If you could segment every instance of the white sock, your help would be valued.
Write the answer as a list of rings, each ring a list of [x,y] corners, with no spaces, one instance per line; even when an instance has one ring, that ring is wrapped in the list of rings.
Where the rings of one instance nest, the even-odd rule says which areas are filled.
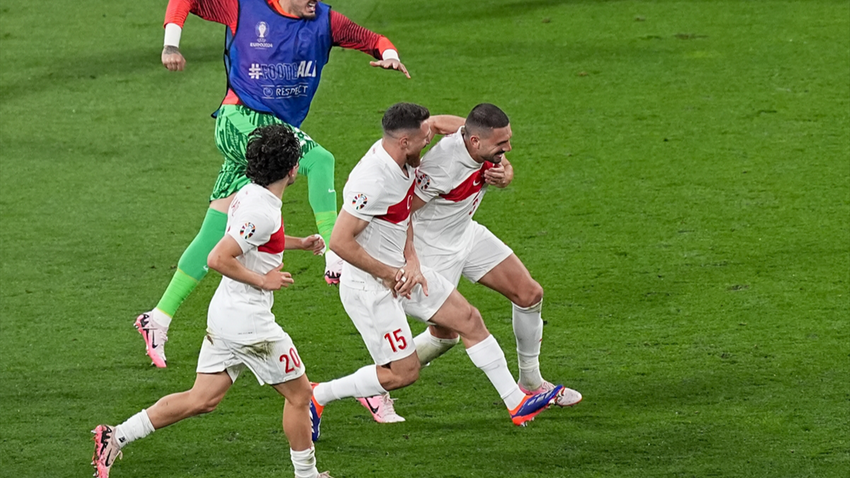
[[[295,478],[315,478],[319,475],[316,466],[315,451],[314,447],[310,447],[309,449],[301,451],[297,451],[290,449],[291,460],[295,470]]]
[[[541,388],[543,381],[540,370],[539,359],[543,330],[543,322],[541,316],[542,300],[529,308],[523,308],[512,303],[512,320],[514,333],[516,337],[519,371],[519,383],[527,390],[532,391]]]
[[[169,327],[172,320],[172,317],[167,314],[156,307],[151,313],[151,317],[155,324],[167,331]]]
[[[381,385],[377,375],[377,366],[373,365],[369,365],[361,368],[354,373],[344,377],[327,382],[321,383],[314,388],[313,393],[316,400],[319,404],[323,406],[334,400],[350,397],[369,397],[382,394],[387,392]]]
[[[123,423],[115,427],[115,435],[119,448],[122,448],[129,443],[138,439],[146,437],[155,430],[145,410],[143,410],[128,419]]]
[[[446,339],[434,337],[430,332],[430,329],[426,328],[426,330],[414,338],[414,342],[419,359],[422,366],[426,365],[446,352],[459,342],[459,336],[452,339]]]
[[[494,337],[490,335],[484,340],[466,350],[473,363],[486,374],[509,410],[516,408],[526,396],[519,388],[513,378],[508,368],[504,353]]]

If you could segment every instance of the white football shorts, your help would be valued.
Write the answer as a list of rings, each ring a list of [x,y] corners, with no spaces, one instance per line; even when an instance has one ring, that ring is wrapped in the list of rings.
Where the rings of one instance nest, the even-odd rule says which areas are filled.
[[[429,294],[425,296],[421,286],[416,286],[411,293],[411,299],[393,296],[391,291],[386,288],[380,290],[352,288],[341,283],[339,287],[342,304],[361,336],[376,365],[384,365],[404,358],[416,351],[412,334],[407,321],[407,315],[427,323],[447,300],[454,288],[445,278],[431,269],[423,266],[421,271],[427,281]]]
[[[503,242],[484,226],[472,220],[465,235],[466,243],[457,253],[447,255],[445,252],[430,248],[427,244],[416,243],[417,254],[422,265],[433,269],[448,280],[453,286],[457,286],[461,275],[465,277],[472,282],[477,282],[485,275],[513,253],[512,249]]]
[[[289,335],[284,333],[285,338],[274,341],[266,341],[248,345],[236,343],[207,334],[203,342],[198,361],[196,373],[215,373],[226,370],[233,382],[246,367],[254,374],[260,385],[267,384],[274,385],[296,379],[305,373],[306,369]]]

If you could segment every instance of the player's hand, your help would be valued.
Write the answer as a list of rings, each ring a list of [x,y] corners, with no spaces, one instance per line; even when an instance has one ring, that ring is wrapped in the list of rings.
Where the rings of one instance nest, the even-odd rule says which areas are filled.
[[[412,290],[416,285],[421,285],[425,295],[428,296],[428,290],[427,281],[421,271],[418,263],[414,263],[408,262],[405,266],[401,268],[396,272],[395,283],[393,290],[395,296],[401,296],[410,299]]]
[[[302,239],[302,245],[301,249],[306,250],[312,250],[314,255],[319,255],[323,254],[325,247],[325,243],[320,234],[315,234],[308,237]]]
[[[484,177],[485,181],[488,185],[492,185],[496,187],[503,188],[510,184],[512,178],[509,179],[503,164],[497,164],[484,172]]]
[[[161,59],[163,66],[170,71],[184,71],[186,60],[180,52],[178,47],[170,45],[166,45],[163,49]]]
[[[387,59],[389,60],[371,61],[370,64],[371,66],[376,67],[380,67],[386,69],[393,69],[403,72],[408,79],[412,78],[411,77],[406,68],[399,60],[395,59]]]
[[[267,273],[263,277],[263,282],[260,288],[264,290],[278,290],[282,288],[285,288],[294,283],[290,273],[281,271],[283,264],[282,262],[281,264]]]

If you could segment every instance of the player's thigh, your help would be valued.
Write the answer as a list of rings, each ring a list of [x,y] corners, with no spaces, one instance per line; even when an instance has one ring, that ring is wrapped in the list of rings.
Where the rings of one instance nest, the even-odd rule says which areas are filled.
[[[215,373],[196,373],[196,379],[190,392],[196,401],[207,404],[214,407],[222,400],[233,383],[232,379],[228,373],[223,371]]]
[[[543,289],[531,276],[528,270],[515,254],[511,254],[491,270],[478,280],[479,283],[500,293],[514,303],[521,307],[530,307],[542,300],[543,296]]]
[[[257,112],[240,105],[224,105],[219,109],[216,119],[215,139],[216,145],[224,159],[210,197],[211,201],[225,198],[233,194],[250,182],[245,173],[247,163],[245,152],[250,135],[255,129],[272,124],[283,124],[283,122],[272,115]]]
[[[245,366],[226,345],[223,340],[216,339],[207,334],[203,341],[198,360],[196,371],[199,374],[214,374],[226,371],[232,383],[236,380]]]
[[[464,260],[462,275],[472,282],[479,282],[486,275],[495,269],[514,253],[513,251],[487,228],[473,221],[470,225],[472,232],[472,243]]]
[[[453,289],[447,299],[435,314],[431,318],[429,322],[444,328],[449,329],[458,333],[466,340],[481,341],[489,334],[478,311],[455,289]]]
[[[467,254],[463,253],[450,255],[438,254],[430,250],[426,247],[422,248],[417,248],[417,254],[422,265],[431,269],[443,277],[447,279],[449,283],[456,287],[462,274]]]
[[[284,337],[278,340],[261,342],[249,344],[230,344],[235,354],[252,372],[260,384],[278,384],[297,379],[306,373],[306,368],[298,352],[289,335],[284,333]]]
[[[374,290],[362,290],[340,284],[339,288],[341,301],[345,310],[360,334],[369,352],[376,364],[383,365],[400,360],[413,354],[415,350],[412,334],[403,308],[400,299],[394,298],[388,289]]]
[[[429,267],[422,265],[421,272],[426,280],[428,288],[428,295],[425,295],[424,290],[421,285],[415,286],[412,290],[410,299],[402,298],[402,305],[405,313],[423,322],[430,322],[430,319],[440,310],[455,288],[454,284],[446,278]]]

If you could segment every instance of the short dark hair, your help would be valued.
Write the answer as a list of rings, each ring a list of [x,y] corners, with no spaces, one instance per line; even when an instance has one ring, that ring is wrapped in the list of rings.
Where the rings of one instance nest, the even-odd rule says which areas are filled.
[[[291,128],[282,124],[274,124],[256,129],[250,134],[245,155],[247,161],[246,176],[255,183],[264,187],[282,179],[297,165],[302,155],[300,143]]]
[[[489,103],[483,103],[474,107],[466,118],[465,125],[467,130],[471,130],[470,133],[475,134],[488,134],[490,130],[494,129],[507,127],[510,123],[508,116],[498,107]]]
[[[382,119],[382,125],[384,133],[390,133],[402,130],[416,130],[420,128],[423,122],[427,120],[430,116],[429,110],[423,106],[411,103],[397,103],[387,109]]]

